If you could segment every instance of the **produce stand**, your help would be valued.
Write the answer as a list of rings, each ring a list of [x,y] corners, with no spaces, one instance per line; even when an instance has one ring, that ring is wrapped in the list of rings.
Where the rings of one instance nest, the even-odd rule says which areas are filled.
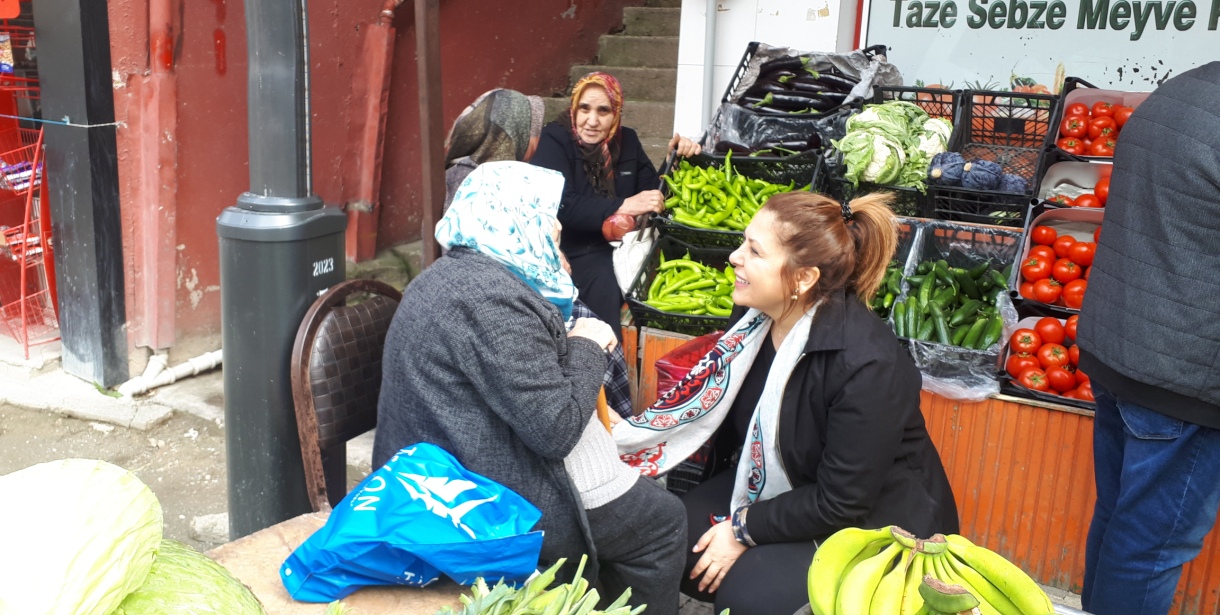
[[[249,588],[262,603],[268,615],[323,615],[327,604],[297,602],[289,596],[279,576],[279,568],[286,558],[312,534],[324,525],[328,517],[328,513],[309,513],[285,521],[209,551],[207,555],[219,563]],[[447,579],[443,579],[426,588],[390,587],[363,588],[343,599],[345,605],[361,615],[432,615],[447,605],[457,610],[460,605],[458,598],[466,589]]]

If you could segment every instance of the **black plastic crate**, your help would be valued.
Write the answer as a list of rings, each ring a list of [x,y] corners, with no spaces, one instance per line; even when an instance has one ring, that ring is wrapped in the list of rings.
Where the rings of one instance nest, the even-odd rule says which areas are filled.
[[[748,44],[743,56],[727,86],[724,94],[721,99],[722,103],[729,102],[733,93],[741,83],[745,76],[751,61],[758,50],[761,43],[756,41]],[[860,49],[870,58],[885,55],[887,50],[887,45],[877,44]]]
[[[859,110],[859,103],[850,103],[831,113],[820,114],[815,118],[807,118],[796,120],[746,113],[741,107],[729,112],[730,107],[723,107],[717,110],[710,127],[704,134],[703,153],[722,165],[727,155],[716,148],[723,143],[732,143],[753,149],[769,141],[811,141],[816,134],[820,143],[817,147],[786,155],[743,153],[736,151],[732,154],[732,159],[803,166],[812,165],[832,147],[831,142],[844,137],[846,119]],[[725,139],[726,135],[734,137],[732,141]]]
[[[751,179],[756,179],[775,184],[793,185],[798,190],[813,183],[821,156],[812,156],[798,160],[786,159],[775,159],[769,160],[732,156],[729,160],[735,173]],[[698,229],[674,222],[667,212],[654,217],[654,223],[660,226],[662,233],[686,242],[696,247],[723,247],[734,249],[743,242],[743,233],[739,231]],[[692,165],[706,168],[723,167],[724,162],[706,154],[701,154],[685,159]],[[671,158],[662,166],[661,175],[668,174],[670,167],[678,161]],[[671,195],[668,184],[662,181],[661,190],[667,200]]]
[[[664,312],[645,304],[649,287],[656,275],[662,253],[667,260],[680,258],[689,253],[691,258],[706,265],[722,269],[728,264],[728,258],[734,248],[724,247],[700,247],[676,238],[671,235],[664,234],[659,237],[629,291],[627,301],[635,326],[645,326],[688,335],[699,336],[713,331],[726,329],[730,318],[710,315],[692,315]]]
[[[928,207],[928,195],[913,188],[881,185],[864,182],[854,185],[849,181],[837,175],[829,178],[828,195],[841,202],[850,201],[861,196],[878,192],[887,192],[893,195],[894,199],[892,209],[896,215],[908,217],[923,217]]]
[[[947,186],[930,186],[931,217],[946,220],[1017,227],[1022,227],[1027,207],[1037,190],[1048,140],[1057,133],[1051,125],[1058,103],[1058,97],[1041,94],[967,90],[963,95],[961,121],[957,123],[949,150],[961,153],[967,161],[986,160],[999,163],[1005,172],[1020,176],[1028,182],[1024,193],[1008,193]]]
[[[911,87],[877,86],[874,90],[874,103],[883,103],[895,100],[899,100],[912,103],[919,106],[932,117],[948,120],[956,127],[960,118],[963,94],[961,90],[954,90]]]

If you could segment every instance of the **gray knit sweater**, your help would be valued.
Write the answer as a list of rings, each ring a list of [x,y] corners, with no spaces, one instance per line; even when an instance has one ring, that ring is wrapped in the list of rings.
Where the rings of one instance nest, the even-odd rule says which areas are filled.
[[[435,444],[452,453],[466,468],[511,488],[539,508],[544,515],[536,528],[545,531],[542,559],[545,564],[561,557],[578,558],[581,553],[594,553],[579,497],[563,464],[591,421],[608,356],[595,343],[583,338],[568,338],[559,310],[500,264],[476,252],[458,247],[437,261],[408,286],[387,336],[373,463],[378,468],[400,448],[421,441]]]

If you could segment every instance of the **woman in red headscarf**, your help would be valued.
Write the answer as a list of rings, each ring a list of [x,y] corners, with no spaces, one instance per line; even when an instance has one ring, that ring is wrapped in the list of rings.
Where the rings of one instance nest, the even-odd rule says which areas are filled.
[[[573,88],[569,113],[544,127],[531,163],[558,171],[565,176],[565,189],[558,217],[562,225],[561,249],[569,259],[580,299],[621,336],[620,312],[623,300],[613,269],[612,247],[603,233],[603,223],[614,214],[638,215],[662,211],[664,200],[659,189],[659,178],[635,131],[622,125],[623,95],[617,79],[606,73],[596,72],[583,77]],[[675,134],[668,147],[680,156],[691,156],[700,152],[699,144]]]

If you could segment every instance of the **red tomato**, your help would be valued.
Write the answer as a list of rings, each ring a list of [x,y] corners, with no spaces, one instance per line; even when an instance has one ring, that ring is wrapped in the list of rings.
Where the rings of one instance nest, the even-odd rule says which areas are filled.
[[[1078,385],[1082,385],[1090,382],[1090,378],[1082,371],[1078,369],[1075,373],[1075,375]]]
[[[1073,315],[1067,319],[1064,327],[1066,338],[1075,341],[1076,337],[1076,332],[1078,324],[1079,315]]]
[[[1077,388],[1063,393],[1062,392],[1061,396],[1066,398],[1075,399],[1080,399]]]
[[[1070,363],[1075,368],[1079,363],[1079,357],[1080,353],[1079,346],[1074,345],[1068,348],[1068,352]]]
[[[1103,206],[1101,200],[1095,194],[1083,194],[1075,199],[1074,206],[1078,207],[1099,208]]]
[[[1116,109],[1113,116],[1117,126],[1121,129],[1129,119],[1134,110],[1133,108],[1124,106]]]
[[[1081,279],[1077,279],[1065,285],[1062,290],[1062,296],[1066,307],[1073,309],[1080,309],[1087,287],[1088,281]]]
[[[1064,235],[1057,238],[1053,245],[1053,248],[1058,258],[1067,258],[1070,246],[1076,242],[1074,237],[1068,235]]]
[[[1074,390],[1079,386],[1076,382],[1074,374],[1064,367],[1053,366],[1046,369],[1045,372],[1050,387],[1056,391],[1063,393]]]
[[[1104,101],[1099,101],[1094,103],[1091,109],[1091,113],[1093,117],[1106,116],[1113,116],[1115,104]]]
[[[1112,138],[1104,138],[1093,142],[1089,147],[1088,155],[1099,157],[1112,157],[1114,154],[1114,149],[1116,145],[1116,140]]]
[[[1040,363],[1044,369],[1057,366],[1062,367],[1067,365],[1070,361],[1067,348],[1059,344],[1049,343],[1043,345],[1036,355]]]
[[[1031,232],[1031,239],[1035,244],[1048,246],[1053,244],[1058,235],[1054,228],[1042,225],[1040,225],[1033,228]]]
[[[1021,282],[1019,286],[1019,293],[1021,297],[1031,300],[1037,300],[1034,290],[1035,284],[1032,282]]]
[[[1089,121],[1088,128],[1088,134],[1090,139],[1094,141],[1115,136],[1117,133],[1116,125],[1112,117],[1104,116],[1099,117],[1095,117]]]
[[[1036,245],[1031,247],[1027,255],[1027,258],[1031,258],[1036,257],[1040,259],[1044,259],[1052,263],[1058,258],[1053,249],[1050,245]]]
[[[1100,233],[1102,228],[1100,224],[1093,232],[1094,242],[1099,242]]]
[[[1086,105],[1082,103],[1074,103],[1067,106],[1065,112],[1065,116],[1079,115],[1080,116],[1086,116],[1090,115],[1090,108]]]
[[[1044,344],[1063,344],[1066,335],[1064,326],[1058,319],[1051,317],[1044,317],[1037,321],[1035,325],[1035,331],[1039,334]]]
[[[1065,195],[1057,195],[1052,197],[1048,200],[1052,202],[1058,203],[1065,206],[1074,206],[1074,199]]]
[[[1052,261],[1034,257],[1026,260],[1021,266],[1021,275],[1028,281],[1034,282],[1051,277]]]
[[[1111,177],[1112,172],[1113,168],[1112,164],[1099,164],[1098,167],[1099,179],[1107,179]]]
[[[1091,271],[1092,268],[1093,267],[1089,266],[1084,268],[1084,274],[1081,279],[1087,280],[1089,279],[1089,275]]]
[[[1010,347],[1014,353],[1023,353],[1032,354],[1037,352],[1041,347],[1043,343],[1041,338],[1035,330],[1026,328],[1022,328],[1015,331],[1010,339]]]
[[[1034,284],[1033,290],[1036,301],[1048,304],[1053,304],[1058,301],[1062,293],[1062,286],[1057,282],[1049,278],[1039,279]]]
[[[1030,354],[1019,354],[1015,353],[1010,355],[1006,363],[1006,370],[1008,374],[1014,378],[1018,378],[1025,371],[1031,369],[1040,369],[1040,364],[1036,357]]]
[[[1061,284],[1066,284],[1080,278],[1082,274],[1079,265],[1066,258],[1060,258],[1054,264],[1052,270],[1052,277]]]
[[[1060,128],[1060,133],[1063,137],[1072,138],[1080,138],[1086,136],[1088,129],[1088,118],[1084,116],[1072,116],[1068,115],[1062,120]]]
[[[1048,391],[1049,385],[1045,372],[1039,369],[1035,369],[1031,368],[1026,370],[1019,375],[1018,380],[1019,384],[1028,389],[1038,391]]]
[[[1092,242],[1077,242],[1069,247],[1068,258],[1074,263],[1082,267],[1088,267],[1092,265],[1094,259],[1096,247],[1096,243]]]
[[[1104,177],[1098,181],[1094,188],[1094,194],[1101,202],[1104,207],[1108,199],[1108,195],[1110,184],[1110,177]]]
[[[1063,137],[1056,142],[1056,146],[1060,149],[1070,154],[1080,156],[1086,155],[1086,153],[1083,141],[1078,138],[1070,137]]]
[[[1081,384],[1077,390],[1077,394],[1079,398],[1088,401],[1096,401],[1089,381],[1083,384]]]

